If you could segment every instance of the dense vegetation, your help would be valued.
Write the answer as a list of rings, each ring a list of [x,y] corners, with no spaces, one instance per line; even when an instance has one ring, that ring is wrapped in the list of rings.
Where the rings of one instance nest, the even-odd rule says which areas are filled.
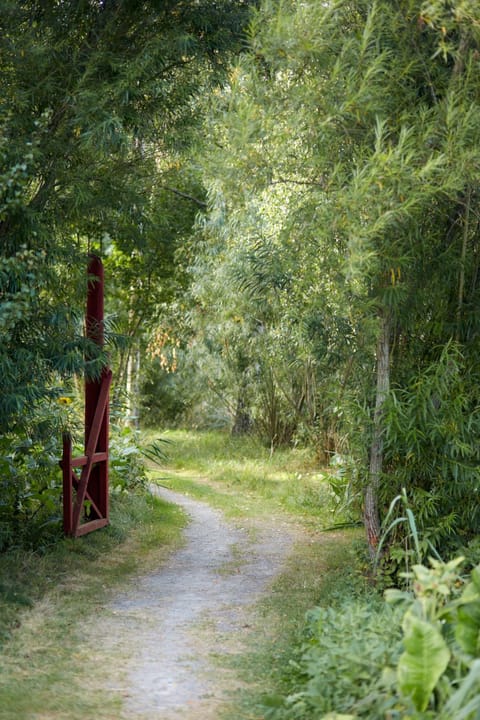
[[[196,209],[205,202],[192,168],[179,160],[187,152],[200,115],[197,106],[201,98],[224,77],[227,57],[237,51],[249,4],[241,0],[210,2],[18,2],[0,1],[0,152],[3,164],[0,177],[0,373],[3,381],[0,402],[0,550],[22,541],[36,545],[41,535],[59,528],[58,460],[62,430],[67,428],[75,433],[81,413],[74,412],[83,373],[96,374],[106,359],[83,339],[83,310],[85,302],[87,252],[97,252],[105,257],[110,292],[107,348],[115,368],[120,415],[130,411],[122,400],[141,336],[156,322],[154,309],[182,284],[182,271],[173,262],[175,250],[191,226]]]
[[[303,651],[290,701],[272,709],[272,717],[313,717],[335,711],[367,717],[476,717],[478,702],[470,691],[478,681],[478,570],[464,589],[462,583],[479,560],[480,486],[479,406],[480,12],[477,0],[255,0],[70,1],[0,0],[0,486],[0,553],[19,546],[41,549],[60,535],[59,454],[64,429],[79,437],[82,377],[96,375],[107,359],[113,366],[113,485],[118,491],[141,484],[134,436],[138,426],[189,426],[257,436],[273,455],[288,446],[314,449],[319,467],[330,465],[329,483],[346,520],[363,520],[366,532],[365,559],[381,588],[385,577],[404,585],[416,572],[416,601],[409,594],[398,611],[355,598],[312,615],[310,640]],[[82,336],[87,253],[101,254],[107,272],[107,347],[100,353]],[[362,668],[344,667],[343,685],[326,694],[324,643],[340,635],[353,606],[352,626],[365,625],[358,656],[365,656],[373,686]],[[437,657],[428,677],[415,675],[415,652]],[[370,663],[399,670],[379,677]],[[462,578],[452,557],[467,558]],[[437,564],[427,571],[429,554]]]
[[[0,304],[2,326],[0,423],[2,452],[1,545],[8,546],[24,519],[54,520],[55,457],[62,428],[75,423],[75,412],[59,405],[58,398],[77,398],[81,372],[96,373],[103,360],[87,348],[82,332],[86,252],[93,250],[105,256],[109,291],[108,351],[116,373],[115,408],[121,422],[184,423],[258,433],[272,448],[298,442],[316,446],[320,460],[341,464],[353,512],[363,512],[370,554],[374,559],[388,505],[404,489],[421,531],[423,547],[454,551],[474,540],[479,520],[478,487],[478,186],[478,11],[475,3],[376,2],[266,3],[254,11],[245,2],[189,3],[15,3],[2,3],[2,180]],[[403,524],[397,524],[389,542],[403,539]]]

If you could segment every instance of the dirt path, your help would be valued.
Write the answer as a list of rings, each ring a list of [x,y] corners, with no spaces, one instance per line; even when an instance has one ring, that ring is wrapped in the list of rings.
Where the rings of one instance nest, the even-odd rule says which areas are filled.
[[[192,519],[185,532],[186,544],[157,571],[137,579],[128,590],[116,598],[102,615],[101,628],[93,628],[96,643],[100,639],[115,672],[111,674],[111,688],[124,697],[124,719],[168,720],[180,717],[184,720],[213,720],[239,685],[228,665],[228,657],[239,651],[253,621],[253,604],[265,593],[292,547],[295,535],[288,524],[278,521],[269,527],[235,526],[225,520],[221,513],[203,503],[158,487],[156,491],[163,499],[181,505]]]

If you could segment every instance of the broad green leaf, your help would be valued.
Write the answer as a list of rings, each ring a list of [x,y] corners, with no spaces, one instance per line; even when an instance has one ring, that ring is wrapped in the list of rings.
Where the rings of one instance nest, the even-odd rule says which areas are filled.
[[[402,591],[396,588],[388,588],[384,593],[385,601],[390,604],[405,603],[407,602],[412,603],[412,594],[406,591]]]
[[[478,593],[480,594],[480,565],[478,565],[472,570],[471,575],[471,579]]]
[[[405,695],[411,697],[417,710],[422,711],[426,709],[432,693],[439,679],[447,667],[450,657],[450,652],[440,632],[432,625],[409,613],[408,612],[404,619],[404,628],[405,634],[404,641],[405,651],[400,658],[397,671],[400,691]]]
[[[458,611],[458,619],[455,630],[455,636],[457,641],[464,651],[470,655],[476,657],[480,656],[480,600],[460,607]]]

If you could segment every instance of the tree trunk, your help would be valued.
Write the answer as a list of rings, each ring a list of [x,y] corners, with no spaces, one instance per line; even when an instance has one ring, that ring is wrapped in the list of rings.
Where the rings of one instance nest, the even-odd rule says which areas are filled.
[[[381,324],[376,353],[376,399],[375,403],[373,436],[370,453],[370,462],[368,483],[365,490],[364,507],[364,521],[369,553],[372,560],[375,556],[380,534],[380,522],[378,508],[378,492],[383,462],[383,405],[389,390],[390,358],[390,317],[386,311],[380,318]]]
[[[140,349],[130,352],[127,365],[126,392],[126,402],[125,425],[134,429],[139,429],[139,397],[140,385],[139,381],[140,371]]]
[[[247,401],[247,390],[248,380],[246,372],[242,375],[242,381],[240,386],[235,413],[234,422],[232,429],[232,435],[244,435],[251,431],[252,421],[250,413],[249,405]]]

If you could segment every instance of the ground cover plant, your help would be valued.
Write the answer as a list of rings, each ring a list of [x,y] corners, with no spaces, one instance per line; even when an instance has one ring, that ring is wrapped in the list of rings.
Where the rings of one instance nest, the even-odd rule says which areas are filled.
[[[273,720],[354,720],[359,717],[377,720],[402,718],[456,720],[473,720],[479,716],[480,704],[480,566],[469,572],[462,571],[463,557],[447,562],[432,559],[428,565],[415,565],[408,575],[408,590],[388,589],[384,596],[359,584],[359,576],[347,585],[344,578],[333,578],[334,592],[322,593],[321,602],[307,614],[302,637],[283,661],[285,677],[283,694],[265,698],[263,705],[264,717]]]

